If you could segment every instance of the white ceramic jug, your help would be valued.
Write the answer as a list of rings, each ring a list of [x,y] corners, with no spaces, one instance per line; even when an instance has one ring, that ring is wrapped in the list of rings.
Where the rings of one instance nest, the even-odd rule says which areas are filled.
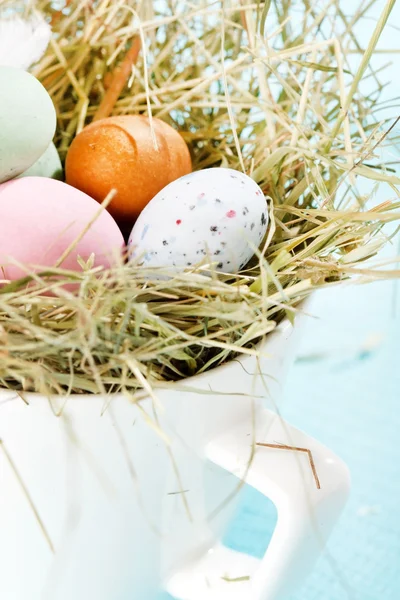
[[[80,396],[50,399],[31,394],[23,399],[13,392],[0,392],[0,598],[7,600],[156,600],[163,589],[180,600],[283,600],[298,585],[317,559],[349,493],[348,468],[327,448],[284,422],[274,409],[293,358],[294,342],[302,317],[292,327],[286,320],[262,343],[260,360],[247,354],[206,374],[157,390],[157,396],[132,405],[125,397]],[[241,479],[273,500],[278,512],[277,525],[265,556],[261,561],[225,548],[219,542],[233,515]],[[265,447],[257,444],[273,444],[299,448],[307,451]]]

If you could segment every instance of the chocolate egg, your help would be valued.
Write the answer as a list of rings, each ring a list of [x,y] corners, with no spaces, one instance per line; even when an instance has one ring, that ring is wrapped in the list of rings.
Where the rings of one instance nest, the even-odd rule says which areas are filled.
[[[161,120],[153,118],[152,124],[157,147],[155,147],[150,120],[143,116],[118,116],[103,119],[95,122],[83,129],[73,141],[68,152],[65,166],[67,183],[88,194],[99,202],[103,201],[112,188],[118,191],[108,207],[109,212],[120,222],[133,221],[153,197],[168,184],[182,176],[191,172],[191,161],[188,147],[178,132]]]

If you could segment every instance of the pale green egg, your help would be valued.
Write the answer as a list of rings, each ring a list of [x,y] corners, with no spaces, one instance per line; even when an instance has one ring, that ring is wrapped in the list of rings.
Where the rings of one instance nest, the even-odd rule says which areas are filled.
[[[56,112],[50,96],[42,85],[35,77],[21,69],[12,67],[0,66],[0,183],[16,177],[31,167],[46,151],[54,136],[56,124]]]
[[[18,176],[19,178],[28,176],[45,177],[62,180],[63,176],[63,172],[60,158],[56,148],[52,142],[44,153],[29,169]]]

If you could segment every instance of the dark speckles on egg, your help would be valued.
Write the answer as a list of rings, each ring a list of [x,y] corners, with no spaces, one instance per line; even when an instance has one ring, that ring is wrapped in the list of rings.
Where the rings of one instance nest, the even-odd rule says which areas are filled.
[[[250,228],[252,231],[254,229],[255,225],[254,221],[253,223],[252,221]]]
[[[221,242],[221,247],[224,248],[226,247],[226,242]]]
[[[261,225],[265,226],[267,221],[266,222],[266,217],[264,211],[261,215]]]
[[[221,252],[220,248],[219,250],[218,248],[214,253],[214,255],[219,255]]]
[[[213,234],[214,233],[218,231],[218,227],[214,225],[210,226],[210,230]]]
[[[186,183],[191,183],[191,180],[196,176],[194,171],[183,176],[182,179],[184,179]]]
[[[189,210],[192,211],[196,208],[196,205],[191,205],[190,207],[189,205]]]
[[[249,210],[247,207],[244,207],[242,211],[243,216],[246,216],[248,214]]]
[[[221,199],[217,198],[215,198],[215,202],[219,204],[222,202]]]
[[[167,240],[163,240],[163,246],[168,246],[168,241]]]

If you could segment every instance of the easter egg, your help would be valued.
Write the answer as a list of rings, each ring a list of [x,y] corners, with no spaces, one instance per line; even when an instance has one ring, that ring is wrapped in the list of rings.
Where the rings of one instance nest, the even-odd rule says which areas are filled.
[[[37,271],[39,267],[52,267],[70,246],[93,220],[100,208],[97,202],[85,194],[60,181],[41,177],[24,177],[0,184],[0,258],[1,278],[9,280],[16,279],[27,274],[27,268]],[[86,262],[93,253],[95,257],[94,265],[107,267],[112,265],[116,257],[120,254],[124,244],[122,235],[115,221],[104,209],[60,266],[67,269],[82,271],[78,261],[79,256]]]
[[[35,176],[42,177],[47,177],[55,179],[62,179],[63,173],[61,161],[56,148],[52,142],[43,154],[29,169],[17,177]]]
[[[245,266],[254,254],[254,249],[260,245],[266,232],[268,220],[268,213],[266,200],[259,186],[248,176],[235,170],[223,168],[212,168],[192,173],[181,178],[167,186],[155,196],[143,211],[134,225],[129,240],[129,255],[147,267],[190,267],[205,259],[213,264],[217,270],[229,273],[237,272]]]
[[[119,222],[128,221],[132,223],[149,201],[167,184],[186,174],[191,172],[191,161],[188,147],[179,133],[166,123],[156,118],[152,119],[154,135],[157,145],[155,149],[150,121],[146,116],[115,116],[96,121],[83,129],[72,142],[66,158],[66,181],[101,202],[113,188],[118,192],[108,206],[108,210]]]
[[[13,67],[0,66],[0,183],[18,176],[32,166],[44,153],[51,142],[54,135],[56,124],[56,113],[51,98],[40,82],[33,76],[23,70]]]

